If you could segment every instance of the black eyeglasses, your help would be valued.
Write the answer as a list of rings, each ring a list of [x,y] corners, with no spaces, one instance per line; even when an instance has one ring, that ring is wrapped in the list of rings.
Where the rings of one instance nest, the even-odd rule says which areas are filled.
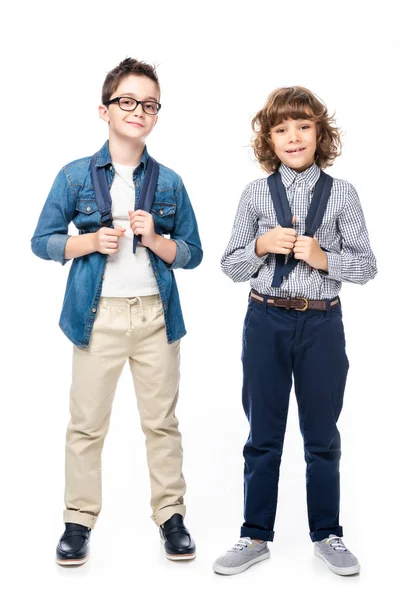
[[[161,104],[154,101],[139,101],[131,97],[125,96],[112,98],[106,105],[113,104],[118,104],[121,110],[128,111],[134,111],[140,103],[143,110],[146,114],[153,115],[157,114],[161,108]]]

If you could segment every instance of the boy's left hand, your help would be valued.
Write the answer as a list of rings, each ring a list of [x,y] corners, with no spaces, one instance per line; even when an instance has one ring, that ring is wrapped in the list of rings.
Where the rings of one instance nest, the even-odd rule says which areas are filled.
[[[129,214],[130,226],[132,230],[135,235],[141,235],[141,242],[143,246],[150,247],[153,245],[156,238],[156,234],[154,230],[154,223],[152,215],[146,211],[140,210],[133,211],[129,209],[128,214]]]
[[[321,270],[328,271],[328,265],[326,253],[322,250],[316,237],[312,238],[307,236],[303,236],[299,235],[296,239],[293,250],[295,259],[302,260],[314,268]]]

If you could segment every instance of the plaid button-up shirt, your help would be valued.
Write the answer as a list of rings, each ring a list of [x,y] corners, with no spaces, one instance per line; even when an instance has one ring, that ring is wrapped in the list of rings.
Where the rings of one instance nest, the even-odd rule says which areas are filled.
[[[363,212],[355,189],[349,182],[334,178],[331,193],[322,223],[315,235],[327,254],[328,266],[328,273],[311,267],[305,261],[300,261],[278,289],[271,286],[275,265],[275,254],[268,254],[259,258],[255,252],[256,238],[279,225],[266,178],[261,178],[252,182],[244,189],[235,218],[232,235],[221,261],[222,270],[234,281],[243,281],[250,280],[250,286],[262,294],[286,297],[304,297],[308,299],[328,299],[338,295],[343,281],[363,284],[374,277],[377,272],[375,257],[371,249]],[[279,169],[292,213],[296,217],[295,228],[299,235],[304,235],[305,227],[305,220],[320,173],[319,167],[315,163],[304,172],[299,173],[282,164]]]

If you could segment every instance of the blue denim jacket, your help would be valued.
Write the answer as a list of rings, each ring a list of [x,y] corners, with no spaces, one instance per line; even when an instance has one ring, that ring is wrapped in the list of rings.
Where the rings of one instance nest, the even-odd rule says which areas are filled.
[[[172,170],[160,164],[159,178],[152,208],[155,232],[159,234],[168,234],[177,244],[175,261],[169,265],[148,249],[150,260],[162,300],[168,342],[172,343],[184,336],[186,332],[173,270],[177,268],[191,269],[199,265],[203,255],[195,216],[187,193],[180,177]],[[73,162],[63,167],[57,176],[44,206],[31,242],[32,251],[38,256],[46,260],[54,260],[64,265],[67,261],[64,256],[66,242],[69,238],[68,225],[72,220],[80,234],[95,232],[101,227],[100,216],[96,203],[90,169],[91,156]],[[88,347],[100,297],[107,255],[97,252],[73,259],[69,275],[59,325],[67,337],[77,346]],[[99,153],[96,164],[105,168],[109,188],[115,177],[107,140]],[[133,173],[137,204],[149,154],[145,148],[139,165]]]

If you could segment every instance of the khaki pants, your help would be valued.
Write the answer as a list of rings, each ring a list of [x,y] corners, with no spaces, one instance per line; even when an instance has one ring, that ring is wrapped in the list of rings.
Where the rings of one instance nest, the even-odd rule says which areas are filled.
[[[66,445],[66,476],[64,521],[77,523],[93,528],[101,508],[101,455],[105,437],[108,430],[112,404],[118,380],[127,358],[131,369],[142,427],[146,437],[147,459],[151,485],[151,504],[154,520],[159,526],[176,513],[186,516],[183,498],[186,488],[182,470],[182,452],[181,437],[174,412],[178,396],[179,380],[180,342],[167,343],[162,307],[159,295],[132,298],[101,298],[88,349],[73,346],[73,369],[70,397],[70,409],[71,419],[67,430]]]

